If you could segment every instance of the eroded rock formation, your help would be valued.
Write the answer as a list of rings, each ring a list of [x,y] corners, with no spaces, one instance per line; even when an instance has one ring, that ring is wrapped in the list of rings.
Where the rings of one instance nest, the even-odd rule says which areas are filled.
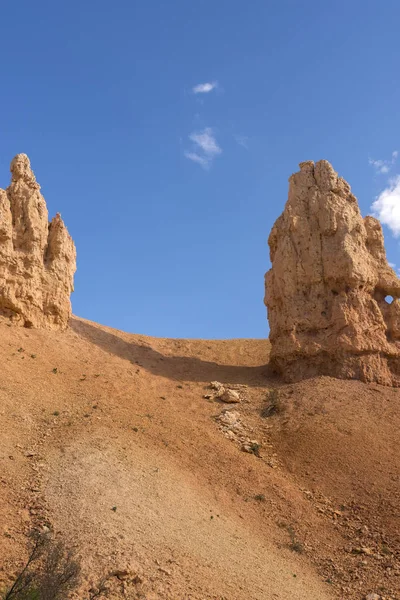
[[[270,255],[272,267],[266,275],[266,293],[265,298],[270,326],[271,364],[287,381],[295,381],[318,375],[327,375],[342,378],[400,386],[400,281],[387,262],[381,225],[375,218],[369,216],[363,219],[356,200],[347,182],[341,178],[327,161],[313,162],[300,163],[300,171],[290,178],[289,197],[283,213],[274,224],[269,239]]]
[[[13,159],[10,167],[12,178],[10,186],[5,190],[0,189],[0,317],[10,319],[14,324],[30,327],[52,329],[64,329],[67,325],[71,312],[70,295],[73,290],[73,278],[76,268],[76,253],[74,244],[59,214],[57,214],[49,224],[47,207],[26,155],[21,153]]]

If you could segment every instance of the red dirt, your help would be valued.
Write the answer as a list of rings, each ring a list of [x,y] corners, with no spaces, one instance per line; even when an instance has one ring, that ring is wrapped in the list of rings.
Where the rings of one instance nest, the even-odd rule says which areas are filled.
[[[269,342],[261,340],[169,340],[126,334],[75,317],[66,333],[21,329],[1,325],[0,447],[0,586],[6,584],[25,556],[26,534],[32,526],[46,524],[78,548],[88,580],[110,569],[128,570],[130,576],[116,586],[115,597],[157,599],[236,600],[363,598],[372,591],[387,599],[400,599],[399,464],[400,390],[324,377],[286,386],[268,371]],[[215,419],[227,405],[203,398],[213,380],[239,387],[243,402],[233,407],[240,413],[245,431],[260,444],[259,456],[241,451],[239,444],[224,437]],[[271,389],[278,389],[275,415],[261,417]]]

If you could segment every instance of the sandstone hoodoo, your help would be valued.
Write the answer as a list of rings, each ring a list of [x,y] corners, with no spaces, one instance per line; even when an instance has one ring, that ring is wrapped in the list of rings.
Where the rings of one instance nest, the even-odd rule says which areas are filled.
[[[289,196],[283,213],[274,224],[268,241],[272,268],[267,272],[265,301],[270,325],[271,364],[289,382],[320,375],[400,386],[400,280],[387,262],[381,225],[378,220],[370,216],[362,218],[357,202],[347,182],[338,175],[327,161],[300,163],[300,171],[290,178]]]
[[[52,329],[65,329],[71,314],[70,295],[73,290],[73,278],[76,268],[76,252],[74,244],[59,214],[57,214],[49,224],[47,207],[33,172],[30,167],[30,162],[26,154],[18,154],[13,160],[10,167],[12,178],[10,186],[5,190],[0,189],[0,318],[8,319],[14,324],[28,327]]]

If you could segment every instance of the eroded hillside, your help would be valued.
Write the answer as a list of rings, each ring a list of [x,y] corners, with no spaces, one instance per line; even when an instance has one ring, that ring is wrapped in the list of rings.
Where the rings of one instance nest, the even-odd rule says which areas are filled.
[[[399,449],[397,441],[400,422],[399,389],[322,377],[287,386],[270,373],[267,365],[269,342],[261,340],[200,341],[159,339],[122,333],[75,317],[66,333],[1,326],[0,447],[0,585],[6,583],[24,556],[27,532],[34,526],[47,526],[78,547],[88,581],[105,571],[124,573],[115,579],[115,597],[142,598],[239,600],[361,598],[372,592],[384,598],[399,599]],[[242,400],[237,404],[223,404],[208,387],[215,380],[237,391]]]

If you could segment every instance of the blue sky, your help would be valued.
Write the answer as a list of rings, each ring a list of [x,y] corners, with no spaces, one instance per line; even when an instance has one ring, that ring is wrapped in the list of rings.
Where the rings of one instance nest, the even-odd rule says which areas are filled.
[[[292,0],[231,0],[165,1],[93,0],[63,2],[22,0],[3,4],[1,38],[0,187],[8,186],[10,159],[20,151],[28,154],[52,216],[60,210],[78,249],[78,263],[73,300],[74,314],[123,330],[161,336],[217,338],[267,336],[268,327],[263,300],[263,274],[269,267],[267,237],[287,198],[287,179],[301,161],[325,158],[349,181],[365,215],[371,212],[370,205],[386,189],[380,209],[386,221],[385,234],[389,260],[400,265],[396,233],[400,234],[400,159],[392,154],[400,149],[400,46],[398,32],[400,4],[397,0],[374,1],[362,0],[305,3]]]

